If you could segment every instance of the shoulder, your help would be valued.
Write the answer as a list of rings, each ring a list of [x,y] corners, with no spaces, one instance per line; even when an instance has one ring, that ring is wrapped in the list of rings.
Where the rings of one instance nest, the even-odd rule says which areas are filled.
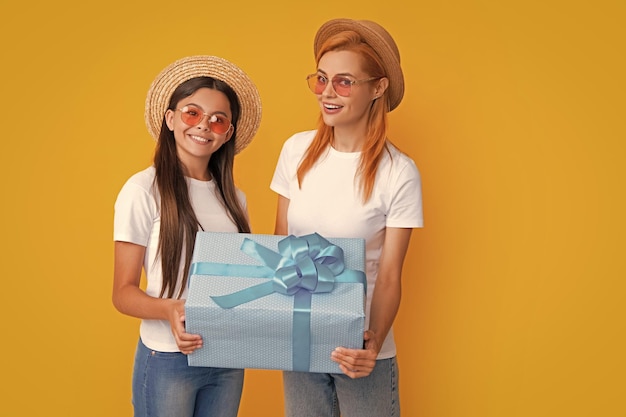
[[[383,160],[385,165],[391,172],[400,173],[405,173],[405,175],[415,175],[419,177],[419,172],[413,159],[408,155],[399,150],[397,147],[388,141],[387,146],[388,152]]]
[[[316,130],[310,130],[299,132],[294,134],[286,140],[283,146],[283,151],[293,152],[297,152],[306,150],[313,140],[316,134]]]
[[[150,200],[156,200],[158,192],[154,185],[155,173],[155,168],[152,166],[132,175],[125,183],[119,192],[117,200],[118,202],[125,201]]]
[[[154,166],[149,167],[136,173],[129,178],[126,182],[125,187],[129,186],[141,188],[149,192],[152,189],[155,177],[156,172]]]

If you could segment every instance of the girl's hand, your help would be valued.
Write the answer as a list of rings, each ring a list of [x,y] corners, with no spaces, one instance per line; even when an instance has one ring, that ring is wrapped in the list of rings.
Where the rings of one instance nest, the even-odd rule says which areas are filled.
[[[171,302],[168,316],[172,332],[174,336],[178,347],[183,354],[189,354],[201,347],[203,343],[200,335],[187,333],[185,327],[185,308],[184,310],[185,300],[170,300]]]
[[[338,364],[343,373],[354,379],[368,376],[372,371],[376,364],[376,359],[380,350],[380,345],[376,339],[372,331],[368,330],[364,332],[364,349],[349,349],[341,347],[337,347],[331,354],[331,359]]]

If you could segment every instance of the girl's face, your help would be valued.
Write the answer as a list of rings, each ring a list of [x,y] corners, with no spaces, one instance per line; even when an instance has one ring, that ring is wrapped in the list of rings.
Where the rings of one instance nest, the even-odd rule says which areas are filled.
[[[348,51],[329,51],[322,56],[318,64],[318,74],[323,76],[327,80],[327,84],[321,94],[316,94],[325,124],[336,129],[359,130],[364,129],[367,123],[368,113],[373,101],[377,96],[377,89],[380,79],[364,81],[372,76],[364,72],[361,65],[361,57],[356,52]],[[347,97],[345,91],[341,91],[344,96],[337,94],[333,86],[332,79],[338,76],[347,81],[357,81],[357,83],[350,86]]]
[[[232,119],[229,101],[225,94],[217,90],[206,88],[200,88],[193,94],[184,98],[177,103],[176,110],[167,110],[165,119],[168,127],[174,134],[178,156],[186,166],[195,165],[196,161],[207,165],[211,155],[233,136],[234,125],[230,127],[225,133],[218,133],[214,130],[222,130],[217,127],[211,128],[210,122],[223,122],[227,119],[226,123]],[[183,122],[183,117],[189,122],[188,115],[181,113],[191,111],[190,115],[195,116],[204,113],[200,122],[194,125]]]

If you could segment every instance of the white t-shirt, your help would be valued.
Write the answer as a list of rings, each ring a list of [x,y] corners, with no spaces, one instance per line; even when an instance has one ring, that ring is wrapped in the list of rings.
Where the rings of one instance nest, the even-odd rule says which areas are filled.
[[[159,297],[162,285],[162,271],[160,258],[156,258],[160,231],[160,196],[154,180],[156,171],[154,167],[150,167],[129,178],[119,193],[115,205],[114,228],[114,240],[134,243],[146,247],[143,267],[147,278],[146,294],[155,297]],[[205,231],[226,232],[238,232],[237,227],[230,218],[217,196],[219,192],[214,181],[203,181],[187,178],[191,203],[197,218]],[[140,327],[140,334],[142,341],[148,348],[163,352],[179,352],[168,321],[164,320],[142,320]],[[244,193],[237,189],[238,196],[245,210],[246,202]],[[174,294],[178,294],[182,277],[182,267]],[[182,298],[186,299],[188,289],[184,289]]]
[[[287,216],[289,234],[300,236],[316,232],[325,237],[362,238],[366,239],[366,267],[367,285],[366,328],[368,328],[370,307],[378,272],[378,266],[387,227],[402,228],[423,227],[420,174],[414,162],[392,145],[388,144],[391,156],[386,151],[379,165],[371,198],[363,205],[360,189],[355,179],[361,153],[342,153],[329,146],[327,151],[304,177],[301,189],[297,179],[297,168],[305,152],[315,135],[315,130],[295,134],[284,143],[270,187],[274,191],[290,200]],[[395,356],[396,352],[393,332],[391,328],[377,358],[383,359]]]

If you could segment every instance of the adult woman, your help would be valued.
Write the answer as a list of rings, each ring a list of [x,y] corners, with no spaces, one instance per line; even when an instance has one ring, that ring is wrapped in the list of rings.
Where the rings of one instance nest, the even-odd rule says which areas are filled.
[[[166,67],[153,82],[146,98],[145,117],[149,132],[157,141],[153,166],[133,175],[122,188],[116,201],[114,225],[115,259],[113,303],[120,312],[141,319],[140,336],[136,352],[133,377],[133,404],[136,416],[236,416],[243,384],[243,370],[188,367],[186,355],[203,345],[200,335],[186,333],[184,325],[184,305],[187,292],[187,279],[195,236],[198,230],[233,232],[250,232],[245,195],[235,187],[233,177],[234,155],[250,143],[260,123],[261,109],[258,91],[246,74],[232,63],[214,56],[193,56],[181,59]],[[143,267],[148,282],[145,291],[139,286]]]
[[[366,240],[367,307],[364,349],[346,349],[339,346],[331,355],[344,374],[324,374],[289,372],[283,374],[287,416],[335,416],[354,417],[399,415],[398,374],[392,324],[400,303],[402,265],[408,248],[412,227],[422,227],[421,186],[419,173],[413,161],[394,146],[387,137],[387,113],[397,107],[403,97],[404,85],[398,49],[390,34],[376,22],[345,19],[334,19],[321,26],[316,35],[314,45],[317,71],[306,78],[319,103],[321,114],[317,130],[297,133],[285,142],[270,187],[279,194],[275,233],[301,235],[316,232],[329,237],[360,237]]]

